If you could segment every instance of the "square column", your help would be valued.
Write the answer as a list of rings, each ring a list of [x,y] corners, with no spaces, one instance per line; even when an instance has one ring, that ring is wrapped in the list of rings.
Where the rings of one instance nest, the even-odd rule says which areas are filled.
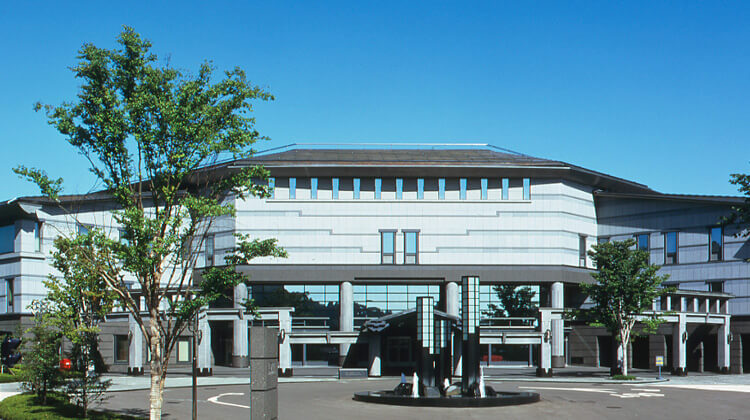
[[[721,373],[729,373],[730,369],[730,334],[731,336],[730,327],[730,317],[725,317],[724,324],[720,325],[717,334],[717,357],[718,355],[717,365]]]
[[[249,362],[248,357],[248,349],[249,345],[248,336],[248,320],[244,315],[244,306],[241,304],[247,300],[247,286],[243,283],[234,287],[234,307],[240,311],[239,319],[233,320],[233,339],[232,362],[232,366],[242,368],[247,367]]]
[[[198,325],[199,331],[198,361],[197,374],[200,376],[208,376],[212,375],[213,356],[211,346],[211,329],[208,320],[207,307],[203,307],[199,315]]]
[[[558,368],[565,367],[564,329],[564,322],[562,318],[555,317],[551,322],[551,360],[553,368]],[[562,282],[554,282],[551,286],[551,307],[557,309],[562,309],[564,306],[564,286]]]
[[[673,338],[672,353],[673,369],[672,374],[678,376],[687,376],[686,361],[687,338],[686,323],[686,316],[683,312],[678,315],[678,322],[673,327]]]
[[[551,325],[551,312],[548,310],[540,309],[539,313],[540,315],[539,324],[542,337],[539,349],[539,365],[537,369],[537,376],[542,377],[552,377],[552,349],[551,342],[552,338]]]
[[[467,276],[462,278],[462,327],[463,331],[462,350],[462,389],[465,393],[474,385],[478,383],[480,378],[479,362],[480,346],[479,348],[480,329],[479,325],[480,315],[480,279],[476,276]]]
[[[129,329],[129,343],[128,366],[127,375],[142,375],[144,371],[143,368],[143,334],[141,329],[135,320],[135,317],[131,314],[128,315]]]
[[[340,309],[339,326],[340,331],[350,332],[354,330],[353,313],[353,291],[352,282],[345,281],[340,284],[339,291],[339,305]],[[339,365],[343,366],[350,349],[350,344],[340,344],[339,359]]]

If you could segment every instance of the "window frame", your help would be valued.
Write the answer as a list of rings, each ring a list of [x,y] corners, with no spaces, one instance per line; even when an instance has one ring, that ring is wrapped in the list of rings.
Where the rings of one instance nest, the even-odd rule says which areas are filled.
[[[402,231],[404,238],[404,252],[403,265],[419,265],[419,237],[420,229],[407,229]],[[414,245],[415,249],[415,253],[408,253],[408,243],[407,241],[410,234],[414,235],[415,244]],[[414,262],[408,262],[407,258],[410,256],[414,256]]]
[[[579,250],[578,254],[579,258],[579,267],[587,268],[587,257],[586,253],[587,249],[587,236],[579,233]]]
[[[275,197],[275,178],[273,177],[269,177],[268,180],[268,188],[270,196],[269,198],[272,199],[276,198]]]
[[[651,248],[650,239],[650,233],[637,233],[633,235],[636,242],[636,249],[643,250],[650,253]],[[645,236],[646,238],[646,248],[644,249],[640,247],[640,238]]]
[[[509,178],[501,178],[501,200],[509,200]]]
[[[481,191],[480,198],[482,200],[487,200],[488,198],[488,178],[481,178],[480,181],[480,187]]]
[[[459,178],[459,200],[466,200],[467,198],[467,188],[468,182],[467,178]]]
[[[310,198],[313,199],[317,199],[318,197],[318,178],[316,177],[311,177],[310,180]]]
[[[724,260],[724,226],[712,226],[708,228],[708,262],[719,262]],[[718,228],[720,242],[719,247],[719,251],[718,255],[716,259],[713,258],[712,246],[713,242],[713,230]]]
[[[403,178],[396,178],[395,181],[395,189],[396,187],[395,195],[395,199],[398,200],[402,200],[403,198]]]
[[[417,199],[419,200],[423,200],[424,198],[424,178],[417,178]]]
[[[531,187],[530,178],[522,178],[522,194],[523,200],[529,201],[531,196]]]
[[[438,200],[445,200],[446,186],[446,179],[444,178],[439,178],[438,181]]]
[[[374,191],[374,199],[377,200],[381,200],[382,198],[382,178],[375,178]]]
[[[679,231],[674,230],[668,231],[663,232],[664,244],[664,265],[675,265],[679,264]],[[668,262],[669,253],[668,249],[669,249],[668,239],[670,234],[674,234],[675,240],[675,245],[674,262]]]
[[[289,180],[289,199],[296,199],[296,192],[297,182],[296,177],[290,177]]]
[[[0,226],[0,228],[8,228],[11,232],[11,236],[9,244],[10,246],[8,250],[7,251],[3,250],[0,250],[0,254],[12,253],[15,252],[15,241],[18,234],[18,229],[16,224],[15,222],[7,225]]]
[[[115,364],[124,364],[129,363],[129,340],[127,334],[113,334],[113,359]],[[126,357],[123,359],[118,358],[119,354],[118,349],[121,344],[125,344],[125,349]]]
[[[380,263],[383,265],[396,265],[396,256],[397,252],[396,243],[397,230],[393,229],[379,229],[380,237]],[[391,244],[393,251],[392,253],[386,253],[384,246],[386,242],[386,234],[392,234],[392,244]],[[390,255],[390,262],[386,262],[385,258]]]
[[[353,185],[352,183],[353,189],[353,199],[357,200],[360,199],[361,185],[361,179],[359,178],[353,178]]]
[[[338,177],[333,177],[332,180],[332,192],[331,196],[332,200],[338,200],[339,198],[339,182],[340,182]]]
[[[35,245],[34,252],[42,252],[43,246],[43,227],[44,223],[41,221],[37,221],[35,226],[34,237],[34,247]]]
[[[216,252],[215,245],[215,234],[206,235],[204,242],[204,267],[211,267],[215,265],[215,256]],[[212,245],[210,247],[211,251],[209,254],[209,243]],[[209,261],[209,256],[210,254],[210,264]]]
[[[5,285],[6,307],[6,313],[14,313],[15,311],[14,307],[15,299],[15,287],[14,283],[15,279],[14,277],[10,277],[5,279]]]

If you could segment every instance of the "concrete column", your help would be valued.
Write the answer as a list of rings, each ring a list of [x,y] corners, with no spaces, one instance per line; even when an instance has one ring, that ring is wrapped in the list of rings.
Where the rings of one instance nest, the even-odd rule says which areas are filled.
[[[686,359],[687,340],[686,321],[686,317],[684,313],[680,313],[678,316],[678,322],[673,327],[673,343],[672,347],[673,375],[682,376],[687,376]]]
[[[248,354],[248,348],[249,344],[248,337],[248,320],[244,315],[244,311],[241,311],[239,319],[233,320],[233,339],[232,362],[232,366],[243,368],[248,366],[249,361]],[[247,298],[247,289],[246,284],[242,283],[234,287],[234,308],[239,309],[244,308],[242,304]]]
[[[198,360],[198,370],[197,374],[201,376],[208,376],[212,375],[213,355],[211,345],[211,329],[208,320],[207,307],[204,307],[199,315],[198,325],[199,331]]]
[[[444,285],[445,289],[446,309],[447,314],[455,316],[459,316],[460,300],[460,296],[458,290],[458,284],[455,282],[449,282]]]
[[[717,347],[718,345],[717,354],[718,356],[717,365],[721,373],[729,373],[730,369],[730,342],[729,338],[730,330],[730,318],[725,316],[725,323],[719,326],[717,336]]]
[[[354,330],[353,311],[353,291],[352,282],[345,281],[340,284],[339,291],[340,317],[339,321],[340,331],[350,332]],[[350,344],[340,344],[339,361],[339,365],[343,366],[349,351]]]
[[[453,375],[456,377],[462,377],[462,339],[460,332],[454,332],[452,335],[452,344],[453,350],[452,354],[453,362]]]
[[[671,311],[672,309],[672,297],[668,295],[666,297],[666,305],[665,310],[667,311]]]
[[[552,339],[551,326],[551,313],[547,310],[540,310],[540,320],[539,325],[542,336],[542,340],[540,346],[540,350],[539,365],[537,369],[537,376],[544,377],[551,377],[553,372],[552,367],[552,348],[551,343]]]
[[[143,375],[143,343],[144,343],[142,331],[135,320],[135,318],[132,314],[128,316],[129,328],[129,344],[128,365],[128,369],[127,371],[128,375]]]
[[[551,320],[551,352],[552,367],[557,368],[565,367],[564,338],[564,323],[561,317],[556,317]],[[564,287],[562,282],[554,282],[551,286],[551,304],[552,308],[561,309],[564,307]]]
[[[290,338],[292,330],[291,311],[287,310],[280,310],[278,314],[279,322],[279,345],[278,353],[279,357],[278,372],[279,376],[292,376],[292,356]]]
[[[372,334],[369,338],[369,376],[376,377],[381,377],[381,336]]]

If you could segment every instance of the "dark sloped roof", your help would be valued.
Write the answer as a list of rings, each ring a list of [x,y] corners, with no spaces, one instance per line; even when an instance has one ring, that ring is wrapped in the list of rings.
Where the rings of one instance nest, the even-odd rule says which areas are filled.
[[[394,165],[398,166],[407,165],[432,165],[485,166],[568,166],[562,162],[538,158],[520,154],[506,153],[490,150],[460,149],[324,149],[294,149],[281,152],[256,156],[242,162],[251,163],[289,165],[318,165],[322,164],[335,165]]]
[[[718,204],[737,205],[745,203],[747,199],[741,196],[700,195],[682,194],[671,194],[655,192],[651,193],[631,193],[611,192],[599,191],[594,193],[596,197],[622,199],[637,199],[660,200],[679,201],[702,202],[714,204]]]

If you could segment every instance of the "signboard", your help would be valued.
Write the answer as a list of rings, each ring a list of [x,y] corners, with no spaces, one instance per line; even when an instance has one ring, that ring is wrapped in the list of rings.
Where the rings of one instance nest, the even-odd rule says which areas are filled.
[[[659,367],[664,366],[664,356],[656,356],[655,361],[655,365]]]

